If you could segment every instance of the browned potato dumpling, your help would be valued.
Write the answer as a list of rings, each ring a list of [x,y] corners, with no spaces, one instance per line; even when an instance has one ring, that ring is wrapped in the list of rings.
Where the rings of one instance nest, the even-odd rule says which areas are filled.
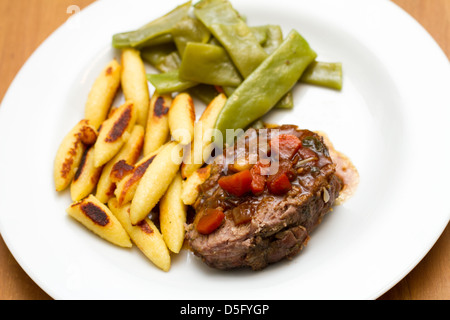
[[[192,142],[190,150],[186,156],[181,167],[181,173],[183,178],[187,178],[203,165],[206,160],[205,154],[208,154],[208,147],[211,145],[213,129],[218,116],[226,102],[227,98],[224,94],[218,94],[210,103],[204,111],[196,125],[196,129],[194,139]]]
[[[135,194],[131,203],[131,211],[130,215],[132,224],[135,225],[144,219],[156,205],[164,194],[179,170],[180,164],[182,159],[179,154],[180,150],[176,142],[168,142],[156,156],[145,172],[138,185]]]
[[[144,134],[144,128],[139,125],[135,125],[129,139],[116,156],[105,165],[97,185],[96,197],[103,203],[107,203],[109,199],[113,197],[117,182],[123,177],[118,175],[119,167],[122,175],[128,172],[123,168],[127,166],[132,169],[139,157],[143,146]]]
[[[67,209],[67,213],[97,235],[114,244],[123,247],[131,247],[132,244],[127,233],[115,216],[111,213],[110,209],[99,201],[92,194],[90,196],[79,202],[75,202]]]
[[[134,103],[130,101],[127,101],[115,111],[112,116],[103,122],[95,146],[95,166],[98,167],[102,166],[112,159],[120,150],[129,138],[131,131],[135,125],[136,117],[136,111]]]
[[[163,237],[167,246],[172,252],[177,253],[181,250],[184,241],[186,217],[187,213],[187,207],[183,202],[181,198],[182,186],[182,182],[181,174],[178,172],[164,195],[160,201],[159,207],[160,211],[159,215],[160,227]]]
[[[108,64],[97,77],[89,93],[85,106],[85,119],[89,121],[97,130],[99,127],[106,118],[111,107],[111,105],[117,93],[121,80],[121,65],[114,59],[108,63]]]
[[[112,198],[108,203],[109,208],[117,218],[128,233],[134,243],[149,260],[153,262],[156,266],[164,271],[169,271],[171,263],[171,260],[169,251],[160,232],[152,221],[148,218],[146,218],[137,225],[132,225],[130,218],[130,204],[123,206],[119,206],[116,199]]]
[[[188,145],[192,140],[194,136],[194,126],[196,117],[194,104],[192,98],[189,94],[185,93],[179,93],[174,99],[171,107],[169,111],[168,116],[170,132],[174,140],[178,142],[183,145]]]
[[[87,144],[94,144],[97,136],[95,128],[91,126],[87,120],[80,120],[74,127],[64,138],[59,147],[54,160],[54,180],[56,191],[61,191],[67,188],[70,184],[81,162],[84,151],[86,150]]]
[[[136,123],[145,127],[147,120],[150,98],[148,84],[145,67],[140,55],[140,51],[130,48],[122,49],[122,76],[121,80],[122,88],[126,100],[134,101],[137,115]]]
[[[169,124],[168,119],[168,113],[170,109],[172,102],[172,96],[168,94],[161,95],[155,92],[151,99],[149,113],[147,122],[144,146],[144,156],[160,148],[164,144],[165,144],[170,136]]]

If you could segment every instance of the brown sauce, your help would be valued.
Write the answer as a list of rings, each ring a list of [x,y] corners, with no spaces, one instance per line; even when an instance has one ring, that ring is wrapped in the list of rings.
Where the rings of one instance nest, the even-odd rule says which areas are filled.
[[[270,207],[281,201],[287,197],[296,197],[309,194],[316,188],[317,180],[319,175],[324,177],[334,170],[331,157],[316,134],[308,130],[301,130],[294,126],[285,125],[271,128],[264,132],[259,131],[259,135],[267,135],[268,142],[274,134],[282,134],[295,135],[302,141],[319,144],[315,146],[301,147],[298,151],[298,156],[288,161],[289,169],[288,173],[293,175],[290,180],[291,188],[287,193],[279,195],[274,194],[266,187],[262,193],[257,195],[252,193],[248,193],[242,196],[232,196],[220,188],[217,183],[218,177],[226,175],[234,174],[234,170],[229,170],[231,164],[236,163],[238,159],[244,157],[251,158],[253,152],[249,150],[249,141],[258,138],[257,132],[249,132],[249,137],[245,139],[245,144],[236,143],[234,147],[230,147],[224,151],[223,157],[219,157],[211,169],[213,178],[209,179],[200,186],[200,196],[195,205],[196,211],[203,211],[209,208],[220,208],[225,212],[226,216],[232,218],[236,224],[248,222],[255,213],[260,210],[266,205]],[[258,139],[258,147],[254,151],[262,149]],[[270,181],[271,175],[266,180]]]
[[[323,132],[316,131],[316,133],[323,137],[324,142],[328,148],[329,152],[334,164],[336,165],[336,175],[342,179],[343,183],[343,187],[338,198],[336,199],[335,204],[338,205],[342,204],[353,196],[358,186],[360,178],[357,170],[350,159],[344,154],[336,150],[330,140],[328,135]]]

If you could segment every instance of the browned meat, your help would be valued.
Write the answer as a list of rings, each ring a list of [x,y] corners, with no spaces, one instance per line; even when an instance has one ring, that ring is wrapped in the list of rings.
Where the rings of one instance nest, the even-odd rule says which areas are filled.
[[[214,160],[211,169],[211,176],[200,188],[200,195],[195,204],[196,218],[187,228],[186,237],[192,251],[209,266],[220,269],[229,269],[247,267],[258,270],[285,258],[291,258],[297,254],[307,242],[312,231],[321,221],[324,215],[329,212],[342,187],[342,181],[335,173],[335,166],[321,137],[311,131],[298,129],[294,126],[281,126],[267,130],[247,131],[245,142],[229,148]],[[218,182],[221,177],[233,174],[236,170],[232,163],[239,159],[261,159],[261,154],[254,151],[261,149],[260,144],[257,149],[249,147],[255,139],[263,137],[269,141],[279,134],[286,135],[295,135],[303,143],[294,156],[290,158],[288,164],[280,162],[280,168],[287,172],[291,185],[290,190],[283,194],[272,194],[267,186],[263,192],[257,195],[249,192],[242,196],[234,196],[219,186]],[[202,234],[197,231],[196,224],[207,209],[218,209],[225,213],[225,218],[219,228],[209,234]],[[266,177],[269,182],[274,172]]]

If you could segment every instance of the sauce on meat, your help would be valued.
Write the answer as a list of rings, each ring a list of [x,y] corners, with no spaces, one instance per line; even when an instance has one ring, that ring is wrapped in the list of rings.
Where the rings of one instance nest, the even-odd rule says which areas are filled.
[[[323,132],[315,132],[323,137],[324,142],[328,148],[331,157],[333,161],[336,166],[336,175],[342,179],[343,183],[343,187],[338,197],[335,202],[336,205],[340,205],[352,197],[356,191],[360,179],[359,174],[356,168],[353,164],[351,160],[344,154],[336,150],[330,140],[328,136]]]
[[[289,148],[283,152],[288,152],[288,159],[280,160],[278,170],[266,175],[266,185],[262,191],[257,193],[250,191],[240,196],[233,195],[220,187],[215,179],[210,179],[200,186],[200,193],[204,195],[198,198],[195,207],[198,212],[203,212],[210,208],[220,208],[225,214],[227,219],[233,219],[236,225],[249,222],[256,212],[268,203],[272,206],[277,200],[281,201],[289,196],[299,197],[310,194],[312,189],[317,189],[317,176],[328,174],[334,170],[334,165],[327,146],[319,135],[308,130],[301,130],[294,126],[285,125],[256,131],[243,138],[245,143],[236,143],[236,148],[227,148],[220,158],[216,158],[222,165],[213,166],[215,171],[210,174],[222,177],[228,177],[236,174],[239,167],[248,171],[247,165],[241,163],[236,167],[235,163],[239,163],[240,159],[252,160],[252,167],[261,160],[261,153],[255,157],[255,151],[250,150],[252,139],[267,138],[268,150],[267,156],[271,157],[270,143],[274,138],[282,136]],[[343,172],[348,171],[349,166],[341,163],[339,167]],[[292,136],[296,137],[302,142],[301,146],[295,144],[295,140]],[[274,192],[273,185],[281,185],[281,188]],[[258,139],[257,150],[264,148]],[[319,186],[325,195],[327,186]],[[337,153],[333,148],[333,155]],[[348,180],[346,174],[343,179]],[[195,218],[200,218],[201,214]]]

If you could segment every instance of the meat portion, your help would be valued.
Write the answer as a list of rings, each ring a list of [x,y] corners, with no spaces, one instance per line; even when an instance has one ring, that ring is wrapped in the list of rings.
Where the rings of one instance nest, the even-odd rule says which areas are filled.
[[[329,212],[342,187],[342,181],[335,173],[335,167],[321,137],[311,131],[298,129],[294,126],[281,126],[276,128],[248,131],[235,146],[227,149],[212,162],[210,178],[200,187],[200,194],[194,206],[196,213],[195,221],[187,226],[186,238],[192,251],[209,266],[220,269],[229,269],[247,267],[258,270],[285,258],[291,258],[297,254],[307,242],[312,231],[321,221],[324,215]],[[221,177],[231,175],[241,170],[247,170],[263,160],[265,152],[274,164],[276,160],[278,171],[266,171],[264,178],[263,191],[258,193],[248,192],[241,196],[234,196],[222,188],[218,182]],[[208,209],[221,209],[225,214],[225,218],[219,228],[209,234],[200,234],[196,228],[196,223]],[[295,148],[293,154],[288,155],[289,159],[274,159],[274,146],[270,143],[273,139],[285,135],[298,137],[302,145]],[[282,172],[289,178],[288,189],[281,189],[284,193],[274,192],[273,183]],[[263,152],[264,147],[261,141],[268,141],[268,148]]]

